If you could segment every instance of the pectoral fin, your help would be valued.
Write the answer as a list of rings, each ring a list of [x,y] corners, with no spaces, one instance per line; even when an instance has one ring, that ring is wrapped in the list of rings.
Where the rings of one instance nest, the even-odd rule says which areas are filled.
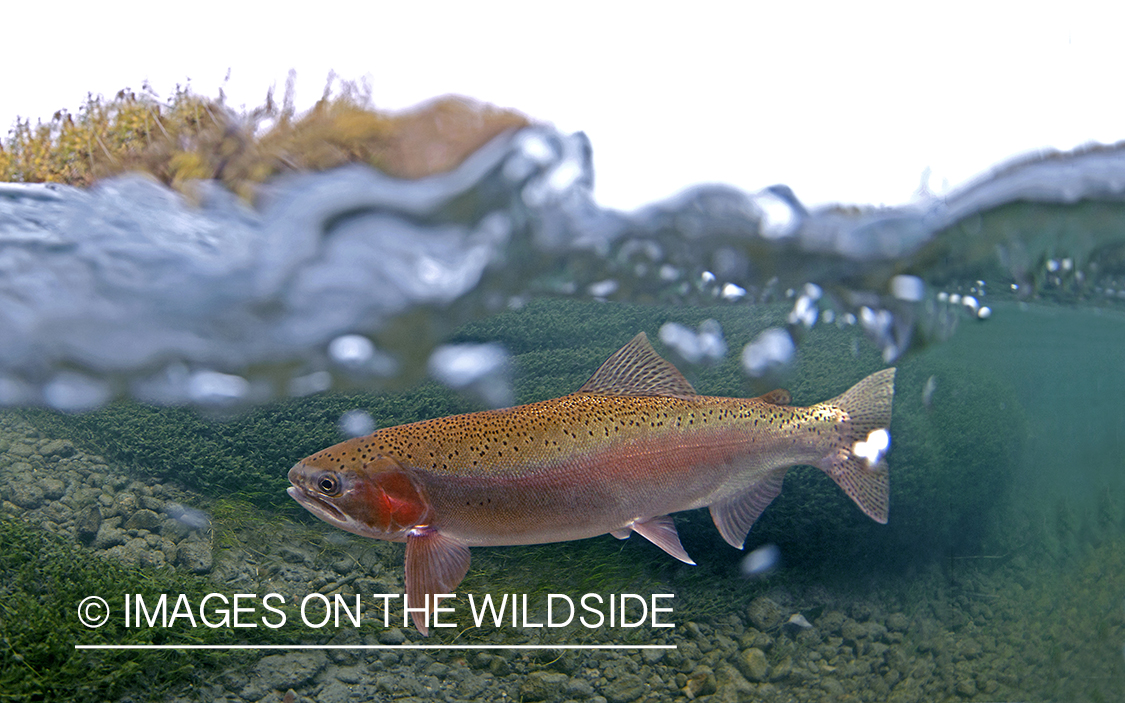
[[[753,524],[769,504],[780,494],[785,474],[789,467],[772,472],[745,492],[711,505],[710,510],[714,522],[726,542],[737,549],[742,549],[747,535]]]
[[[426,610],[412,612],[413,622],[421,634],[428,635],[429,614],[432,610],[432,599],[434,594],[452,594],[467,573],[470,562],[470,552],[466,546],[432,528],[422,527],[410,531],[407,537],[405,563],[405,583],[408,605],[412,608],[425,606]]]
[[[670,516],[664,515],[641,520],[635,520],[630,524],[630,528],[678,560],[691,565],[695,565],[694,561],[690,558],[682,546],[673,520]]]

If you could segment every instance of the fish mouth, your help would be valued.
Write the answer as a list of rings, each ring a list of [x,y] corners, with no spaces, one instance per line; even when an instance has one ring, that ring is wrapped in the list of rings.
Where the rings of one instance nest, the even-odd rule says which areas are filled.
[[[305,508],[318,517],[332,524],[342,526],[348,522],[343,512],[331,504],[307,493],[302,487],[294,485],[287,489],[287,494]]]
[[[323,498],[303,485],[302,479],[308,467],[302,464],[297,464],[289,473],[289,479],[293,485],[286,490],[287,494],[316,517],[335,527],[360,536],[387,540],[388,536],[356,519],[343,509],[332,502]]]

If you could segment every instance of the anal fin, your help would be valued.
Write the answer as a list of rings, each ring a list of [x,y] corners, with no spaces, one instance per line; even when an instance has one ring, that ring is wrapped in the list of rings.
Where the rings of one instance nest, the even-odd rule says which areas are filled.
[[[678,560],[691,565],[695,565],[694,561],[690,558],[682,546],[673,520],[669,514],[650,518],[634,520],[631,524],[631,529],[639,534]]]
[[[788,467],[771,472],[750,488],[742,493],[711,505],[710,510],[713,520],[726,542],[737,549],[742,549],[747,535],[751,527],[768,505],[780,494],[784,478]]]
[[[412,608],[425,607],[425,611],[412,611],[413,622],[421,634],[428,635],[429,614],[432,610],[434,594],[451,594],[467,573],[470,562],[470,551],[464,544],[443,534],[436,529],[423,527],[412,530],[407,535],[405,562],[405,585],[408,605]]]

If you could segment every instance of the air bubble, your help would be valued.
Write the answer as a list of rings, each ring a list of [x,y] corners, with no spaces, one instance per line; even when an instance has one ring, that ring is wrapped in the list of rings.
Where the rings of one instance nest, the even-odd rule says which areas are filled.
[[[689,328],[674,322],[664,324],[659,331],[659,337],[662,342],[676,350],[684,359],[691,363],[702,361],[717,361],[725,356],[727,349],[720,324],[712,319],[707,319],[698,328],[698,332],[694,332]]]
[[[193,373],[188,382],[188,393],[192,401],[201,404],[213,404],[218,405],[231,403],[242,399],[249,393],[250,385],[248,381],[240,376],[213,371],[205,370]]]
[[[817,320],[819,315],[819,310],[815,302],[816,299],[806,294],[801,294],[796,301],[793,310],[789,313],[788,320],[789,324],[801,324],[807,329],[811,328]]]
[[[376,429],[376,423],[370,414],[363,410],[355,409],[343,413],[339,419],[338,426],[341,432],[346,436],[351,438],[369,435]]]
[[[722,287],[721,297],[726,300],[731,301],[739,300],[746,295],[746,290],[743,288],[733,283],[727,283]]]
[[[329,357],[339,366],[353,373],[368,374],[387,377],[395,374],[398,370],[398,363],[390,356],[378,350],[369,339],[361,335],[349,334],[333,339],[328,348]]]
[[[864,459],[870,467],[879,463],[889,447],[890,443],[890,434],[886,429],[880,428],[869,433],[866,440],[856,442],[853,447],[853,452],[858,456]]]
[[[764,331],[744,348],[741,359],[745,372],[751,376],[758,377],[777,367],[784,366],[790,363],[795,353],[795,346],[789,334],[784,329],[772,328]]]
[[[505,407],[514,404],[514,395],[509,377],[509,355],[501,344],[489,343],[485,344],[465,344],[441,346],[434,351],[429,360],[429,368],[432,375],[440,381],[455,389],[473,392],[491,407]]]
[[[105,382],[75,372],[61,372],[43,388],[44,401],[52,408],[65,412],[80,412],[94,409],[103,405],[108,401],[111,395],[109,387]]]
[[[751,551],[741,562],[741,570],[744,575],[751,578],[761,578],[776,570],[780,563],[781,553],[780,549],[774,544],[766,544]]]
[[[15,379],[4,376],[0,376],[0,406],[11,405],[17,405],[31,402],[33,395],[31,387],[27,384]]]
[[[922,300],[924,293],[924,283],[920,278],[910,275],[896,275],[891,280],[891,291],[893,296],[898,299],[911,302],[916,302]]]
[[[164,508],[164,512],[171,518],[192,529],[204,529],[208,527],[210,523],[210,519],[207,513],[193,508],[187,507],[175,502],[168,502]]]
[[[370,340],[363,336],[351,334],[338,337],[332,340],[328,348],[328,352],[333,361],[343,366],[361,366],[372,358],[375,352],[375,346]]]
[[[301,397],[313,394],[327,390],[331,387],[332,381],[332,377],[330,373],[326,371],[319,371],[291,379],[288,389],[289,395],[293,397]]]
[[[612,294],[618,290],[619,286],[618,281],[611,279],[607,279],[590,285],[587,290],[590,295],[596,298],[604,298]]]

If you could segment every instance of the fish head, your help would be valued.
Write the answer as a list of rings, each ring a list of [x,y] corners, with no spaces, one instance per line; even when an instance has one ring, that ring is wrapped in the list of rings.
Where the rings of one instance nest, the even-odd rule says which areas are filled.
[[[430,512],[429,505],[419,485],[392,456],[376,455],[361,463],[345,462],[326,454],[328,450],[302,460],[290,469],[288,477],[292,485],[286,493],[316,516],[339,528],[362,536],[393,541],[402,541],[411,529],[424,525]]]

